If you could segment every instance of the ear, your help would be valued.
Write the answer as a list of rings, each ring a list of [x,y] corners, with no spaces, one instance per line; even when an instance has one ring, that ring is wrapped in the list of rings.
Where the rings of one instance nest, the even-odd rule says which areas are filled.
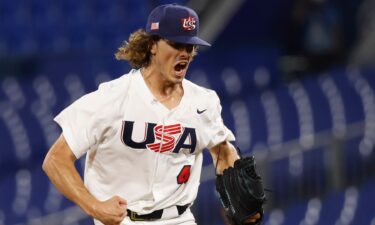
[[[156,55],[157,49],[157,43],[159,42],[154,41],[156,42],[153,42],[151,46],[150,51],[152,55]]]

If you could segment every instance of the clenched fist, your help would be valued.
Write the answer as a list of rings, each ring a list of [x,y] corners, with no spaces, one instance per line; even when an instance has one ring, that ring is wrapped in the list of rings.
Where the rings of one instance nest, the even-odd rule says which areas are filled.
[[[94,211],[92,216],[106,225],[119,225],[124,219],[127,215],[127,201],[118,196],[113,196],[113,197],[105,201],[100,202],[94,205],[93,207]]]

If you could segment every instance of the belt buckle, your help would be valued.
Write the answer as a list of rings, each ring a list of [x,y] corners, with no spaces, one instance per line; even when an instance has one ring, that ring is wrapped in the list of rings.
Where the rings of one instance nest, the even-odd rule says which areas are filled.
[[[133,221],[144,221],[146,220],[140,217],[138,217],[138,214],[136,212],[132,211],[130,211],[130,219]]]
[[[128,215],[131,221],[153,221],[158,220],[163,218],[164,211],[167,209],[159,209],[161,210],[157,210],[149,214],[141,215],[139,215],[135,212],[131,210],[126,210],[128,211]],[[190,205],[191,204],[186,204],[188,205],[180,206],[173,206],[175,209],[177,213],[177,215],[170,218],[174,218],[184,213],[186,210]]]
[[[130,210],[128,210],[128,215],[130,219],[130,220],[135,221],[154,221],[159,219],[161,218],[150,218],[149,215],[151,214],[143,215],[139,215],[135,212]]]

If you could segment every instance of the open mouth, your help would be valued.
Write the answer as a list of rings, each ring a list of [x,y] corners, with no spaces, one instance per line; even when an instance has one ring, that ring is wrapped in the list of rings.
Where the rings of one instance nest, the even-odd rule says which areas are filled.
[[[177,63],[174,67],[174,68],[176,72],[180,72],[186,69],[188,64],[187,62],[181,62]]]

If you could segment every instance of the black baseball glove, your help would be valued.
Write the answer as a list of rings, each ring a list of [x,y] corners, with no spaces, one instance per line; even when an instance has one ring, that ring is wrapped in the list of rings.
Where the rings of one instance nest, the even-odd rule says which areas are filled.
[[[235,161],[234,166],[224,170],[222,175],[217,175],[216,182],[216,189],[220,196],[221,201],[226,211],[226,214],[228,218],[233,225],[241,225],[246,224],[255,225],[259,225],[263,217],[263,204],[265,203],[266,199],[261,177],[257,174],[255,160],[253,156],[244,158]],[[258,213],[262,216],[255,222],[249,223],[245,223],[247,219]]]

